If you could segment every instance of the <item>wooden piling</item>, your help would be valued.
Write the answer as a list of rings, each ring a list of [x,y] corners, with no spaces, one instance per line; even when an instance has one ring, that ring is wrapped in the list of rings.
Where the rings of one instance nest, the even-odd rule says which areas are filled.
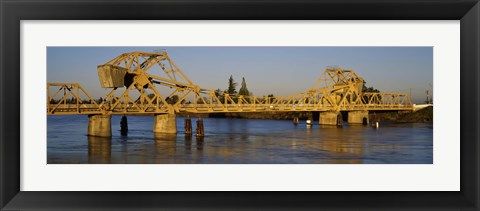
[[[306,122],[307,126],[312,126],[313,124],[313,117],[312,113],[309,113],[307,117],[307,118]]]
[[[337,116],[337,127],[343,127],[343,118],[340,112]]]
[[[296,115],[293,119],[293,123],[294,125],[298,125],[299,123],[299,117],[297,116]]]
[[[127,135],[128,131],[128,123],[127,118],[124,114],[121,119],[120,125],[121,127],[121,135]]]
[[[188,115],[185,119],[185,134],[188,135],[192,135],[192,127],[191,120],[189,116]]]
[[[307,123],[308,128],[309,127],[313,125],[313,116],[312,112],[308,112],[307,117],[307,122],[306,120]]]
[[[201,117],[197,119],[197,125],[196,132],[196,136],[202,136],[203,138],[204,134],[203,120]]]

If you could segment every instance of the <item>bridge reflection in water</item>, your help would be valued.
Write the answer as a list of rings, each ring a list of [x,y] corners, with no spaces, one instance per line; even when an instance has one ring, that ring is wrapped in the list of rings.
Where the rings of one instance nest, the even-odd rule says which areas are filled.
[[[398,164],[409,163],[422,163],[431,164],[433,160],[433,124],[414,123],[402,124],[393,124],[383,123],[379,130],[366,126],[358,126],[346,125],[342,128],[322,126],[315,124],[308,129],[304,123],[294,126],[291,121],[271,120],[224,119],[204,118],[205,122],[214,127],[206,126],[205,131],[205,137],[186,136],[180,131],[177,135],[154,134],[149,130],[152,126],[151,118],[138,116],[129,119],[130,126],[128,136],[115,135],[109,138],[86,136],[85,121],[79,125],[67,116],[48,117],[48,123],[51,127],[48,132],[48,164],[60,163],[131,164],[187,164],[191,163],[206,164],[311,164],[339,164],[384,163]],[[63,133],[56,130],[59,126],[66,127],[77,127],[67,133]],[[112,127],[116,129],[113,134],[120,134],[119,127],[120,117],[111,122],[119,122]],[[184,120],[179,118],[179,122]]]
[[[98,137],[92,136],[88,136],[88,162],[91,163],[96,163],[103,164],[111,163],[111,147],[112,143],[111,142],[111,138]]]
[[[145,151],[140,158],[139,163],[190,163],[184,159],[191,159],[201,163],[210,157],[222,158],[224,162],[232,159],[232,163],[243,163],[242,161],[248,162],[252,157],[245,159],[240,156],[244,154],[256,153],[256,148],[243,145],[228,147],[213,147],[208,149],[204,159],[204,145],[205,137],[184,136],[184,143],[177,146],[178,142],[176,135],[169,135],[161,138],[155,137],[154,142],[154,151]],[[327,152],[331,155],[316,161],[315,163],[360,164],[365,162],[360,158],[364,155],[365,147],[369,148],[361,138],[354,140],[346,140],[334,139],[318,142],[305,142],[293,140],[287,150],[298,151],[305,148],[323,153]],[[88,136],[88,163],[107,164],[116,162],[111,159],[112,153],[112,143],[111,138],[107,138]],[[333,136],[338,135],[342,132],[335,128],[331,128],[332,130],[325,132]],[[384,148],[388,150],[395,149],[399,149],[399,147],[394,145]],[[240,140],[247,141],[249,135],[241,135]],[[275,159],[276,154],[272,153],[266,156],[270,159]],[[260,143],[253,145],[261,148],[264,143]],[[307,129],[307,134],[311,134],[311,129]],[[295,156],[289,160],[296,160]],[[231,141],[237,138],[230,137]],[[122,156],[128,157],[128,153]],[[121,160],[128,161],[128,159],[119,159]],[[260,148],[259,152],[264,151]]]

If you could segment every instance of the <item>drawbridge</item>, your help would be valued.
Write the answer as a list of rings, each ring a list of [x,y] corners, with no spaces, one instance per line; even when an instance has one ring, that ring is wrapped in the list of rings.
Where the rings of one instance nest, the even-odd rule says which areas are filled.
[[[121,55],[101,65],[97,65],[98,76],[101,87],[107,89],[108,94],[100,99],[94,99],[79,83],[47,83],[47,115],[88,115],[92,122],[92,129],[97,121],[109,123],[111,115],[155,115],[159,122],[163,121],[157,132],[176,131],[172,129],[164,129],[166,122],[172,123],[176,114],[228,113],[233,112],[320,112],[320,124],[338,124],[339,113],[343,111],[349,112],[349,123],[359,123],[368,121],[368,111],[412,111],[416,110],[408,95],[401,93],[369,92],[363,91],[365,81],[352,70],[347,70],[337,67],[327,67],[319,78],[310,89],[296,95],[268,97],[246,96],[221,92],[199,86],[191,81],[172,60],[166,52],[130,52]],[[94,128],[90,134],[90,120],[89,122],[89,134],[95,135]]]

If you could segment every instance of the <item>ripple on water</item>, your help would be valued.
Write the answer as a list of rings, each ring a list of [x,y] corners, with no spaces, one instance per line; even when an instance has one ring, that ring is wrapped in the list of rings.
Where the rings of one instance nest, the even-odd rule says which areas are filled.
[[[379,129],[363,126],[350,127],[346,125],[342,128],[314,126],[308,129],[303,123],[295,127],[290,120],[265,120],[204,118],[205,137],[185,136],[183,132],[183,118],[177,118],[178,135],[162,135],[152,134],[153,118],[148,116],[128,116],[129,131],[127,136],[120,136],[120,116],[112,116],[112,128],[113,136],[110,140],[86,136],[88,121],[87,116],[78,116],[48,116],[47,128],[47,160],[48,164],[61,163],[155,163],[161,164],[200,163],[218,164],[222,163],[235,164],[241,163],[262,164],[397,164],[417,163],[431,164],[433,160],[433,125],[424,123],[382,123]],[[192,117],[192,122],[197,121]]]

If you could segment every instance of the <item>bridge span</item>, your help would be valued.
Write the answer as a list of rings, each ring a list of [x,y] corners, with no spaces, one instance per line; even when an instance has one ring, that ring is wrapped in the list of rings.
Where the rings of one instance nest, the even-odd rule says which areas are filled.
[[[309,90],[295,95],[270,97],[245,96],[220,92],[200,87],[192,82],[171,59],[166,52],[132,52],[123,54],[97,67],[99,80],[102,87],[110,90],[108,94],[100,100],[93,99],[79,83],[47,83],[47,115],[89,115],[88,135],[111,137],[111,115],[151,115],[155,117],[153,132],[158,133],[176,133],[176,114],[184,114],[191,115],[207,113],[252,112],[320,112],[319,119],[319,124],[328,125],[335,125],[342,124],[341,111],[348,112],[348,124],[364,124],[369,122],[369,112],[382,111],[415,111],[416,107],[412,103],[408,95],[401,93],[363,92],[364,80],[352,70],[345,70],[338,67],[327,67],[319,78]],[[191,123],[186,118],[186,132],[191,131]],[[203,135],[203,131],[197,131],[197,135]]]

